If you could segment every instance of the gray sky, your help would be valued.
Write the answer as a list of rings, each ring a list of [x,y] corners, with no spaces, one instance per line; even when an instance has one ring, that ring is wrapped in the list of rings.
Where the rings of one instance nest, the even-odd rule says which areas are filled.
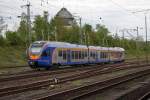
[[[83,20],[82,22],[92,24],[94,28],[96,24],[100,23],[106,25],[107,29],[108,27],[110,31],[114,33],[117,29],[119,33],[119,31],[120,29],[127,28],[136,28],[137,26],[142,27],[144,27],[144,13],[138,13],[134,14],[131,12],[144,9],[150,9],[150,0],[42,0],[42,6],[41,4],[41,0],[29,0],[31,3],[31,15],[35,15],[42,14],[43,12],[43,10],[48,10],[51,19],[62,7],[66,7],[73,15],[77,16],[81,16]],[[27,3],[27,0],[0,0],[0,16],[8,17],[10,16],[13,18],[10,20],[6,20],[9,26],[9,28],[15,30],[17,27],[20,20],[16,17],[22,13],[20,12],[26,12],[26,9],[19,6],[24,5]],[[144,31],[146,30],[142,29],[144,30],[140,30],[140,35],[143,35],[144,37]],[[147,13],[148,22],[149,24],[149,20],[150,18],[149,13]],[[148,23],[148,31],[149,33],[150,31],[150,27]],[[102,20],[99,19],[101,16]],[[135,33],[136,32],[132,33],[135,34]],[[122,35],[121,34],[121,33],[118,34]]]

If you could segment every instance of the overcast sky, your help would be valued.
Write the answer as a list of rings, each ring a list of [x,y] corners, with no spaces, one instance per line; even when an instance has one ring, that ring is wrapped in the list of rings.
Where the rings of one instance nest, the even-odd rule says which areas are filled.
[[[31,12],[32,18],[36,15],[42,14],[44,9],[48,11],[50,16],[49,17],[51,18],[63,7],[67,8],[73,15],[77,16],[81,16],[83,20],[82,21],[83,24],[86,23],[93,25],[94,28],[96,24],[101,23],[99,24],[104,24],[110,31],[114,33],[117,30],[121,37],[121,32],[120,34],[119,31],[120,29],[127,28],[136,28],[137,26],[142,27],[144,27],[144,13],[139,13],[133,14],[132,12],[141,10],[146,9],[150,9],[150,0],[42,0],[43,1],[41,4],[41,0],[28,0],[31,2]],[[27,3],[27,0],[0,0],[0,16],[8,17],[11,16],[12,18],[11,20],[9,19],[6,20],[6,23],[8,23],[9,29],[13,29],[13,30],[17,29],[18,23],[20,20],[20,19],[16,17],[22,13],[20,12],[26,12],[26,8],[22,8],[19,6],[24,5]],[[148,33],[150,32],[149,19],[150,19],[149,15],[149,11],[147,14],[148,22]],[[144,29],[142,30],[141,28],[140,33],[141,36],[142,34],[144,38]],[[99,19],[101,16],[102,20]],[[135,33],[134,31],[133,35]]]

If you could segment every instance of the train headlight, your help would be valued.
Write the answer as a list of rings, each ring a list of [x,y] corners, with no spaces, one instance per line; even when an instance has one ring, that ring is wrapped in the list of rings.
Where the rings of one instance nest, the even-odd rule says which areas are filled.
[[[39,58],[39,56],[33,55],[29,57],[31,58],[29,59],[35,60]]]

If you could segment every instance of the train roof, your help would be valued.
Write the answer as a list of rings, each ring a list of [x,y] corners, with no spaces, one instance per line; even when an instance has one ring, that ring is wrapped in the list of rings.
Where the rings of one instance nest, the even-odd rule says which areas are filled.
[[[56,47],[69,48],[83,48],[87,49],[87,46],[85,45],[71,44],[72,43],[63,42],[49,41],[37,41],[33,43],[43,43],[49,46],[50,47]],[[89,46],[90,49],[102,50],[106,50],[117,51],[126,51],[122,48],[118,47],[108,47],[94,46]]]
[[[51,41],[37,41],[33,43],[45,43],[45,45],[48,45],[50,47],[56,47],[69,48],[87,48],[87,46],[83,45],[73,44],[65,42],[61,42]]]
[[[122,48],[118,47],[106,47],[94,46],[89,46],[90,49],[103,50],[118,51],[126,51]]]

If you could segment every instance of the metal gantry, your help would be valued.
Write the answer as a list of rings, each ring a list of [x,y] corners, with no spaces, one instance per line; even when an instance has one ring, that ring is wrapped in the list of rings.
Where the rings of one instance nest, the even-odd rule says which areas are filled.
[[[148,64],[149,59],[148,61],[149,58],[148,55],[149,57],[148,52],[148,46],[149,48],[148,41],[148,36],[147,23],[147,13],[150,12],[150,9],[145,9],[141,10],[133,12],[134,13],[144,13],[144,17],[145,29],[145,55],[146,61]]]

